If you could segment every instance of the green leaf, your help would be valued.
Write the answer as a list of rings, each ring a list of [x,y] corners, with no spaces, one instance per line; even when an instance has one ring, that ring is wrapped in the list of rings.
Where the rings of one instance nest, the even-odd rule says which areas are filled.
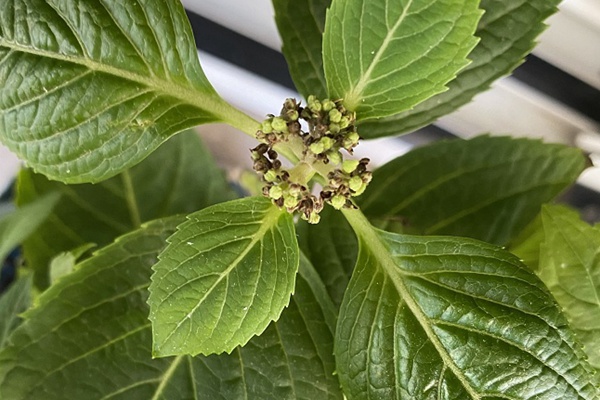
[[[189,213],[215,203],[235,198],[221,171],[215,166],[209,152],[204,147],[194,132],[187,132],[171,139],[142,163],[116,177],[98,184],[66,185],[51,181],[30,171],[23,171],[19,177],[18,200],[19,204],[26,204],[50,192],[59,192],[62,196],[50,217],[24,245],[24,254],[29,266],[36,272],[35,284],[42,288],[48,285],[48,266],[52,258],[58,254],[88,243],[95,243],[101,247],[111,242],[115,238],[138,227],[141,222],[180,213]]]
[[[24,312],[31,304],[31,296],[32,280],[30,275],[19,277],[6,291],[0,295],[0,350],[4,348],[10,334],[18,327],[21,322],[20,314]]]
[[[563,309],[572,327],[584,345],[585,350],[590,362],[595,368],[600,369],[600,231],[581,220],[577,212],[563,206],[545,206],[542,211],[542,217],[544,232],[544,239],[540,253],[540,267],[538,273]]]
[[[73,273],[63,278],[40,296],[38,307],[29,312],[26,320],[11,337],[11,345],[0,354],[0,398],[15,400],[34,399],[55,400],[74,399],[97,400],[189,400],[226,400],[341,399],[339,384],[333,373],[333,331],[335,324],[332,304],[311,265],[304,258],[300,266],[296,290],[289,307],[283,312],[279,322],[271,324],[262,336],[253,338],[244,348],[236,348],[231,355],[153,359],[151,352],[151,327],[148,321],[147,288],[150,283],[151,267],[168,238],[183,217],[149,223],[136,232],[126,235],[77,267]]]
[[[350,226],[341,213],[328,206],[321,213],[320,223],[313,225],[301,220],[297,225],[298,239],[300,247],[304,253],[308,257],[323,281],[332,300],[337,308],[341,304],[345,290],[350,279],[357,258],[358,248],[356,237]]]
[[[50,193],[41,196],[35,201],[23,206],[0,219],[0,263],[4,261],[8,254],[28,237],[48,218],[59,199],[60,195],[57,193]]]
[[[323,69],[322,48],[322,39],[325,23],[325,13],[332,0],[299,0],[295,1],[283,0],[272,0],[275,12],[275,19],[283,44],[282,50],[288,65],[290,73],[297,89],[305,98],[312,94],[321,99],[327,97],[327,86]]]
[[[169,245],[159,257],[160,261],[153,267],[155,271],[150,288],[150,319],[153,325],[154,355],[159,357],[182,354],[198,354],[229,353],[239,345],[243,345],[255,335],[262,333],[271,321],[277,319],[284,307],[288,305],[290,296],[294,289],[294,283],[299,261],[299,252],[292,217],[285,210],[281,210],[264,197],[252,197],[219,204],[189,215],[187,220],[168,241]]]
[[[301,258],[296,290],[288,307],[284,311],[278,321],[271,324],[264,333],[251,339],[245,346],[236,348],[231,354],[214,355],[202,358],[204,365],[196,370],[197,388],[207,400],[220,399],[288,399],[292,400],[339,399],[343,398],[337,377],[333,375],[335,370],[335,361],[333,357],[333,334],[335,327],[335,310],[317,274],[305,258]],[[215,378],[225,386],[224,390],[215,384]]]
[[[449,90],[428,99],[410,110],[376,121],[366,121],[360,125],[361,137],[372,138],[399,134],[413,131],[434,121],[467,103],[477,94],[488,89],[492,82],[509,73],[521,63],[526,55],[532,50],[536,43],[535,39],[546,27],[543,21],[557,9],[558,0],[482,0],[480,7],[485,10],[475,34],[480,40],[468,57],[472,62],[458,74],[457,78],[448,84]]]
[[[535,272],[538,271],[540,263],[540,246],[544,239],[544,233],[542,221],[540,214],[517,235],[511,242],[508,248],[509,251],[514,254],[526,265]]]
[[[202,123],[221,121],[252,131],[257,123],[223,101],[212,88],[200,67],[191,29],[180,1],[164,0],[121,1],[117,0],[90,1],[80,0],[21,0],[3,2],[0,6],[0,140],[35,170],[55,179],[70,183],[97,182],[115,175],[142,160],[173,134]]]
[[[417,149],[387,164],[374,172],[373,181],[359,202],[365,214],[372,218],[402,218],[411,232],[421,234],[444,234],[470,237],[497,244],[504,245],[527,225],[539,212],[542,204],[549,201],[575,181],[585,166],[585,159],[579,150],[556,144],[545,144],[537,140],[482,136],[468,141],[459,140],[439,142],[429,146]]]
[[[473,36],[481,14],[477,0],[375,0],[336,0],[328,10],[323,41],[324,69],[330,97],[343,99],[346,107],[351,111],[356,111],[359,120],[383,117],[407,110],[424,100],[447,89],[446,84],[455,77],[457,73],[468,64],[466,57],[478,41]]]
[[[348,399],[378,398],[387,399],[562,399],[596,399],[597,393],[591,382],[593,374],[561,311],[541,281],[513,255],[497,247],[471,239],[447,237],[423,237],[393,234],[373,229],[358,210],[343,211],[359,236],[360,249],[358,261],[341,308],[336,332],[335,353],[340,380]]]

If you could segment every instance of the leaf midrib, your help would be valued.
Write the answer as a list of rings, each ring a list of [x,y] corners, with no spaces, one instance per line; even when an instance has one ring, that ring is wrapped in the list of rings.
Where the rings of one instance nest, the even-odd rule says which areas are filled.
[[[362,76],[353,88],[344,96],[345,100],[345,103],[350,110],[354,110],[358,105],[362,96],[363,91],[364,91],[375,68],[381,58],[386,51],[396,32],[401,26],[408,14],[408,12],[414,0],[409,0],[398,19],[398,20],[388,32],[379,48],[371,61],[366,71],[362,73],[362,64],[361,69]],[[362,36],[362,28],[360,31]]]
[[[347,209],[343,209],[344,214],[361,240],[360,244],[369,248],[374,257],[382,267],[384,271],[393,283],[400,296],[416,319],[430,341],[440,356],[444,364],[450,369],[473,400],[480,400],[481,397],[470,384],[467,379],[459,368],[454,362],[444,347],[428,322],[428,318],[411,295],[402,278],[394,259],[391,256],[388,248],[372,227],[366,218],[359,210]]]
[[[217,95],[213,88],[209,86],[199,90],[191,89],[174,82],[157,79],[141,75],[106,64],[101,63],[91,59],[83,57],[75,57],[42,50],[10,41],[0,37],[0,48],[2,47],[28,54],[83,66],[92,71],[103,73],[134,82],[180,100],[199,109],[208,112],[218,119],[224,122],[235,122],[233,115],[233,109]]]

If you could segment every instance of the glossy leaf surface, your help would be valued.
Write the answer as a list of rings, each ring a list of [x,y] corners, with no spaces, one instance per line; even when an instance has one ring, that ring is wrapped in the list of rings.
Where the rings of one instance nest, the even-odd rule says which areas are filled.
[[[361,136],[368,138],[396,135],[413,131],[434,121],[467,103],[477,94],[488,89],[492,82],[509,73],[522,62],[524,58],[534,47],[537,37],[546,27],[543,21],[550,15],[556,11],[559,0],[482,0],[480,7],[485,10],[475,34],[481,40],[467,57],[473,62],[458,74],[457,78],[448,84],[449,91],[438,94],[419,104],[412,109],[377,121],[365,121],[360,127]]]
[[[481,136],[471,140],[445,141],[417,149],[385,165],[374,172],[373,181],[360,199],[359,203],[365,214],[372,218],[383,218],[402,219],[410,232],[421,234],[445,234],[471,237],[500,245],[504,245],[527,225],[539,212],[542,204],[550,200],[574,182],[585,166],[585,159],[580,150],[554,144],[545,144],[536,140]]]
[[[540,267],[538,271],[539,276],[549,288],[563,309],[573,328],[584,345],[585,350],[590,362],[595,368],[600,369],[600,229],[591,226],[581,220],[577,212],[561,206],[545,206],[542,212],[542,217],[544,232],[544,239],[540,253]]]
[[[137,228],[142,222],[179,213],[189,213],[212,204],[235,198],[223,174],[215,165],[210,154],[204,147],[194,132],[188,132],[172,138],[142,163],[122,174],[99,184],[66,185],[48,180],[41,175],[26,171],[21,172],[18,188],[18,203],[27,204],[50,192],[61,193],[61,199],[48,219],[23,246],[27,262],[36,272],[35,283],[44,288],[48,283],[47,268],[52,258],[61,252],[68,251],[88,243],[94,243],[101,247],[111,242],[116,237]]]
[[[299,0],[295,1],[283,0],[272,0],[275,11],[275,19],[283,44],[282,50],[288,64],[289,70],[298,91],[306,98],[310,95],[315,95],[321,99],[327,97],[327,86],[323,70],[322,47],[322,38],[325,22],[325,12],[332,0]]]
[[[335,0],[327,14],[323,44],[324,69],[330,98],[343,99],[346,107],[351,111],[356,111],[358,120],[363,120],[391,115],[411,108],[422,101],[445,90],[447,82],[454,78],[458,72],[468,64],[467,56],[477,41],[473,35],[480,17],[479,2],[474,0]]]
[[[597,394],[591,382],[593,375],[561,311],[541,281],[513,255],[497,247],[471,239],[446,237],[420,237],[387,233],[370,228],[367,221],[355,211],[347,211],[348,215],[359,236],[360,250],[358,261],[341,308],[337,326],[335,347],[338,373],[348,399],[384,398],[389,399],[595,399]]]
[[[207,80],[199,64],[191,30],[183,8],[178,0],[157,0],[124,1],[117,0],[22,0],[0,2],[0,140],[35,170],[57,180],[70,183],[97,182],[115,175],[142,160],[173,134],[198,124],[216,121],[242,121],[252,127],[254,122],[225,103],[216,93]]]
[[[74,272],[59,281],[40,297],[38,307],[28,312],[26,321],[12,337],[10,347],[0,354],[0,398],[15,400],[42,398],[46,400],[80,399],[93,400],[170,400],[307,399],[341,399],[339,384],[333,374],[333,307],[328,300],[322,283],[310,265],[305,262],[301,263],[295,295],[278,323],[272,323],[262,336],[253,338],[244,348],[238,348],[230,355],[151,359],[151,327],[147,317],[149,309],[146,303],[152,265],[181,218],[150,223],[138,231],[127,235],[78,266]]]
[[[178,227],[177,232],[169,238],[169,246],[161,253],[159,262],[154,267],[149,302],[151,310],[150,319],[153,323],[154,355],[160,357],[179,354],[206,355],[230,352],[239,345],[243,345],[255,335],[262,333],[272,320],[276,320],[292,295],[299,259],[299,251],[291,215],[272,204],[270,200],[263,197],[252,197],[219,204],[189,215],[186,222]]]

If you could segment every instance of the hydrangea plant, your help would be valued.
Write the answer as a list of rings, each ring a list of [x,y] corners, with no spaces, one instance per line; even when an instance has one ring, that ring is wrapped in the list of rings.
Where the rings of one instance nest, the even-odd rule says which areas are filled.
[[[588,163],[580,150],[534,140],[490,136],[439,142],[410,152],[371,172],[368,158],[353,159],[353,150],[361,140],[410,132],[463,105],[522,62],[558,0],[272,0],[291,75],[302,98],[282,99],[283,107],[259,122],[221,99],[202,72],[187,16],[178,0],[4,0],[0,2],[0,141],[27,163],[16,184],[18,211],[0,220],[0,259],[21,242],[24,262],[19,278],[0,299],[0,399],[153,399],[597,399],[595,369],[600,368],[599,229],[582,222],[574,210],[548,203],[575,181]],[[260,182],[252,197],[235,193],[195,134],[184,130],[213,121],[228,124],[257,139],[249,154]]]

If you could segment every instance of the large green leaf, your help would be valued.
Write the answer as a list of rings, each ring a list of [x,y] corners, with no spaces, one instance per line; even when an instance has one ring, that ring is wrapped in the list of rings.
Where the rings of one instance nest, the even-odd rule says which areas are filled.
[[[344,99],[344,104],[349,110],[357,112],[357,119],[363,120],[391,115],[411,108],[420,102],[447,89],[445,85],[469,62],[465,59],[477,42],[473,35],[481,14],[476,0],[334,0],[327,14],[323,44],[324,69],[330,97]]]
[[[544,239],[540,253],[540,267],[537,273],[550,290],[563,309],[572,327],[582,342],[590,362],[595,368],[600,369],[600,230],[589,225],[582,221],[577,212],[561,206],[545,206],[542,212],[542,217],[544,232]]]
[[[556,7],[560,0],[482,0],[480,6],[485,11],[475,34],[480,40],[468,57],[473,62],[459,73],[457,78],[448,84],[449,90],[428,99],[410,110],[376,121],[366,121],[360,127],[361,137],[370,138],[399,134],[412,131],[428,124],[469,102],[476,94],[488,89],[492,82],[509,73],[520,64],[536,43],[535,39],[545,28],[543,21],[550,15],[556,11]]]
[[[497,247],[471,239],[446,237],[423,237],[394,234],[375,230],[357,210],[344,211],[359,236],[360,249],[358,261],[341,308],[337,326],[335,348],[338,372],[346,395],[350,400],[371,398],[392,399],[540,399],[596,399],[596,391],[591,382],[593,374],[561,311],[541,281],[513,255]]]
[[[36,231],[36,230],[49,216],[59,200],[60,196],[58,193],[47,193],[29,204],[23,206],[11,213],[0,218],[0,265],[10,252]]]
[[[292,218],[285,210],[281,210],[264,197],[251,197],[216,205],[189,215],[186,221],[168,241],[169,245],[160,256],[160,261],[153,267],[155,271],[150,288],[150,319],[153,323],[154,355],[159,357],[179,354],[206,355],[230,352],[239,345],[243,345],[255,335],[263,332],[272,320],[276,320],[289,301],[294,285],[299,259],[299,251]]]
[[[315,95],[321,99],[327,97],[327,86],[323,69],[322,48],[322,39],[325,22],[325,12],[332,0],[299,0],[295,1],[283,0],[272,0],[275,11],[275,19],[283,44],[282,50],[287,62],[289,70],[298,91],[305,97]]]
[[[200,66],[191,30],[183,8],[178,0],[147,0],[131,1],[109,0],[20,0],[0,2],[0,140],[36,170],[52,178],[70,183],[97,182],[112,176],[141,161],[169,137],[182,130],[202,123],[224,121],[253,131],[255,122],[223,101],[209,84]]]
[[[411,232],[422,234],[445,234],[472,237],[492,243],[503,245],[524,228],[539,213],[541,205],[553,198],[573,182],[585,167],[585,159],[580,150],[556,144],[545,144],[536,140],[484,136],[466,141],[459,140],[439,142],[410,152],[375,171],[372,182],[359,202],[365,214],[372,218],[391,218],[404,220]]]
[[[150,223],[135,233],[126,235],[85,262],[41,295],[37,307],[28,313],[26,321],[12,336],[10,346],[0,354],[0,398],[15,400],[33,399],[56,400],[74,399],[97,400],[186,400],[190,399],[223,400],[341,399],[339,384],[333,374],[333,308],[320,281],[309,263],[301,263],[295,295],[278,323],[272,323],[262,336],[253,338],[244,348],[238,348],[230,355],[191,358],[187,356],[171,358],[151,359],[151,332],[146,301],[152,265],[165,245],[165,240],[182,221],[182,217]]]
[[[215,166],[211,156],[193,131],[174,137],[142,163],[116,177],[98,184],[66,185],[52,181],[30,171],[23,171],[19,177],[18,200],[19,204],[27,204],[50,192],[58,192],[63,195],[50,217],[23,246],[27,263],[36,271],[35,284],[44,288],[48,283],[48,266],[52,258],[62,252],[71,250],[85,244],[92,243],[103,246],[111,242],[116,237],[137,228],[141,222],[178,213],[189,213],[199,209],[234,197],[221,171]]]
[[[323,281],[333,302],[337,307],[341,304],[345,290],[350,279],[356,261],[358,250],[358,244],[354,232],[342,214],[331,207],[326,207],[321,213],[321,221],[317,224],[309,224],[304,221],[300,221],[297,226],[299,244],[304,254],[308,257]]]
[[[17,279],[4,293],[0,294],[0,349],[4,348],[9,335],[21,322],[20,314],[26,310],[31,305],[31,295],[32,281],[31,276],[26,275]]]

